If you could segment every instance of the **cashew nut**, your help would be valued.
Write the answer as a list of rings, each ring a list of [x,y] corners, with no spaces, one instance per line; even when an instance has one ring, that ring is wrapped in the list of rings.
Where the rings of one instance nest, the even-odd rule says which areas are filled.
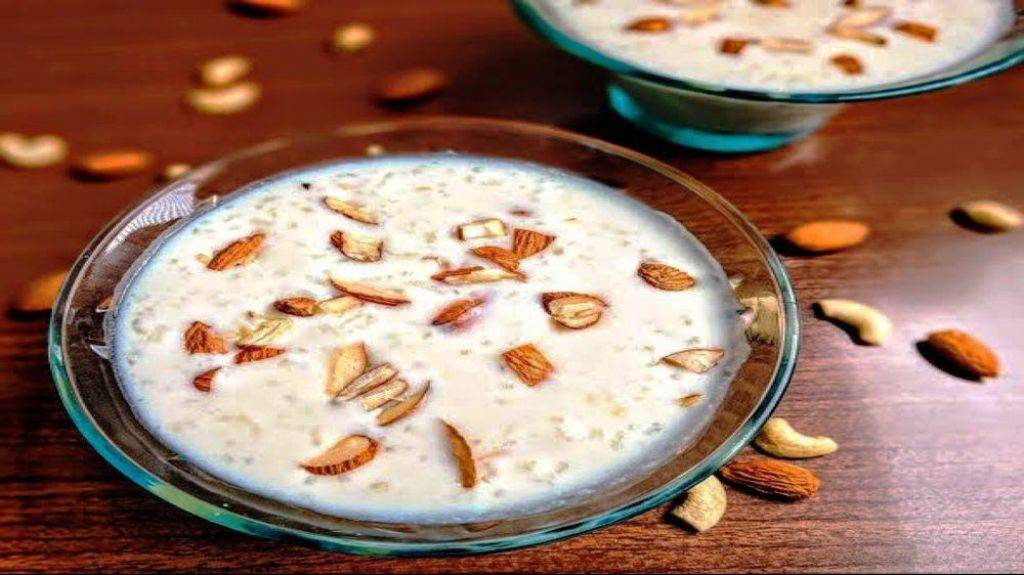
[[[207,87],[222,88],[230,85],[241,79],[249,73],[252,68],[252,62],[249,58],[238,55],[230,55],[211,59],[200,64],[197,71],[201,83]]]
[[[41,135],[30,138],[20,134],[8,132],[9,133],[0,133],[0,158],[12,167],[28,169],[39,168],[53,165],[62,161],[67,157],[68,147],[64,139],[55,135]]]
[[[351,53],[362,50],[369,46],[374,40],[376,35],[374,29],[367,24],[359,23],[350,23],[338,27],[334,32],[332,38],[332,47],[334,51]]]
[[[1017,210],[1005,204],[990,200],[977,200],[964,203],[957,208],[974,223],[983,227],[998,231],[1007,231],[1024,226],[1024,214]]]
[[[261,87],[254,82],[242,82],[223,88],[197,88],[189,91],[186,98],[187,102],[192,108],[201,113],[216,115],[230,114],[243,111],[255,103],[261,95]]]
[[[722,484],[715,476],[711,475],[703,481],[692,487],[687,493],[685,501],[670,511],[673,515],[686,523],[698,532],[704,532],[717,524],[725,512],[727,504],[726,492]]]
[[[863,343],[869,345],[884,345],[892,333],[892,324],[888,317],[876,309],[865,304],[850,300],[838,299],[827,299],[817,302],[818,307],[826,318],[848,325],[856,329],[858,339]]]
[[[822,436],[807,436],[796,431],[785,419],[778,417],[771,417],[755,440],[755,444],[762,450],[771,455],[782,458],[799,459],[818,457],[835,452],[838,448],[838,444],[830,438]]]

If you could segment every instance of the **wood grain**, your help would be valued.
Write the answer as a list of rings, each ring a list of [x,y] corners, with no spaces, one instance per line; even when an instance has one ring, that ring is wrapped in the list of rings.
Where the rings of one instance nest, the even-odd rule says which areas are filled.
[[[471,0],[340,2],[311,0],[305,13],[284,19],[250,19],[230,13],[217,1],[50,0],[0,3],[1,130],[65,134],[76,153],[99,147],[144,146],[165,161],[201,162],[275,135],[320,129],[344,122],[415,113],[449,113],[528,119],[562,126],[638,148],[691,173],[729,198],[769,236],[813,217],[840,217],[866,220],[876,231],[865,245],[847,253],[787,260],[803,305],[804,337],[799,369],[779,412],[805,431],[830,435],[842,445],[839,453],[806,464],[824,480],[820,494],[803,504],[773,503],[730,490],[730,507],[721,525],[697,537],[663,520],[664,508],[578,538],[526,550],[457,559],[374,559],[335,554],[243,536],[187,515],[133,486],[92,451],[71,425],[53,390],[45,358],[45,320],[0,320],[0,571],[169,571],[450,572],[879,571],[1020,570],[1024,565],[1024,447],[1019,430],[1024,417],[1020,318],[1024,315],[1024,234],[982,235],[955,226],[946,212],[962,200],[985,196],[1023,207],[1024,75],[1019,70],[943,93],[855,106],[810,140],[772,153],[723,157],[671,148],[631,129],[604,110],[599,73],[544,44],[519,25],[503,2]],[[0,289],[9,295],[29,276],[68,264],[98,229],[150,186],[150,175],[102,184],[76,182],[59,169],[25,172],[0,169],[5,208],[0,214]],[[253,56],[265,98],[250,113],[222,118],[195,116],[180,104],[194,65],[204,58],[235,52]],[[968,329],[1000,351],[1007,373],[999,379],[980,385],[949,377],[921,359],[914,346],[929,330],[947,327]],[[822,297],[851,297],[887,310],[897,326],[889,347],[854,346],[840,329],[813,318],[808,304]],[[373,82],[386,72],[417,65],[437,65],[452,75],[453,84],[440,98],[403,112],[378,108],[368,95]],[[322,48],[336,24],[364,20],[380,30],[379,42],[366,52],[338,58]]]

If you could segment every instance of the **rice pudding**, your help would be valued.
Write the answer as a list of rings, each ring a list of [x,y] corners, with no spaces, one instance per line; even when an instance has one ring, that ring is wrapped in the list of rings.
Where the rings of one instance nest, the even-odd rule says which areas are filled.
[[[371,158],[318,165],[253,184],[209,211],[169,232],[123,287],[111,317],[113,361],[123,390],[138,418],[162,443],[211,475],[260,495],[329,514],[375,521],[460,522],[506,517],[548,509],[632,482],[696,439],[725,395],[732,375],[748,353],[737,303],[723,271],[703,246],[674,220],[603,184],[543,166],[471,156],[441,154]]]
[[[787,91],[844,91],[907,80],[954,65],[985,48],[1008,30],[1013,20],[1013,3],[1009,0],[773,0],[542,0],[556,16],[555,24],[586,45],[636,67],[672,77],[744,89]]]

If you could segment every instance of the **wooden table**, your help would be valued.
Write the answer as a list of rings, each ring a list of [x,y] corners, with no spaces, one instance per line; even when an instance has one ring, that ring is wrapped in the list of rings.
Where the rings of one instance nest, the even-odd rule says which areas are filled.
[[[646,151],[698,177],[725,195],[769,235],[808,219],[840,216],[865,220],[876,230],[869,243],[856,250],[820,258],[787,258],[800,298],[805,332],[799,367],[780,413],[805,430],[831,435],[843,446],[837,454],[806,464],[824,479],[820,494],[806,503],[782,505],[731,491],[729,512],[718,528],[697,537],[663,521],[664,508],[587,535],[527,550],[458,559],[384,560],[334,554],[247,537],[187,515],[141,490],[113,470],[80,438],[56,397],[45,358],[44,320],[0,321],[0,570],[89,571],[145,570],[376,571],[767,571],[1024,570],[1024,388],[1020,381],[1024,304],[1024,234],[982,235],[952,224],[946,211],[966,198],[991,197],[1024,207],[1024,73],[1018,70],[968,86],[914,98],[856,106],[806,142],[771,153],[727,157],[677,150],[634,131],[604,110],[600,74],[540,41],[519,25],[503,2],[474,0],[340,2],[310,0],[307,12],[286,19],[258,20],[231,14],[217,1],[41,1],[0,3],[0,130],[64,134],[76,152],[107,146],[143,145],[167,161],[201,162],[276,135],[401,114],[376,107],[367,96],[372,81],[387,71],[411,65],[439,65],[455,77],[449,92],[412,111],[520,118],[562,126]],[[107,184],[77,183],[58,168],[25,173],[0,168],[4,208],[0,216],[0,289],[9,294],[29,277],[70,263],[95,232],[126,205],[146,193],[152,174]],[[254,56],[266,98],[250,113],[221,118],[192,115],[180,106],[194,63],[230,51]],[[920,358],[914,344],[930,329],[964,327],[998,349],[1006,366],[1004,377],[981,385],[945,375]],[[814,318],[808,304],[822,297],[851,297],[876,304],[890,314],[897,328],[887,348],[855,347],[840,329]],[[363,55],[330,58],[321,47],[336,23],[364,19],[379,30],[380,41]]]

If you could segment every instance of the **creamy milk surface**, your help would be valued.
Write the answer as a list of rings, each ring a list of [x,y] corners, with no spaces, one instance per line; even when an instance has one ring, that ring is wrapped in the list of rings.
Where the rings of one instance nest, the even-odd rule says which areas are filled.
[[[169,447],[214,476],[262,495],[329,514],[383,521],[456,522],[509,516],[549,508],[634,479],[684,446],[706,425],[747,352],[735,300],[720,267],[699,243],[675,221],[603,185],[546,167],[467,156],[441,154],[359,160],[319,166],[260,183],[180,228],[156,252],[123,293],[114,320],[114,359],[125,394],[143,423]],[[385,428],[357,401],[332,400],[325,391],[332,354],[339,346],[363,341],[371,366],[390,362],[414,392],[429,381],[431,388],[417,411]],[[451,230],[480,218],[500,218],[509,229],[526,228],[557,236],[550,247],[520,263],[526,279],[457,286],[430,279],[443,266],[494,265],[469,253],[470,248],[486,245],[508,246],[508,236],[462,241]],[[401,290],[411,303],[394,307],[368,303],[343,313],[293,317],[275,311],[273,301],[298,295],[323,300],[339,295],[328,275]],[[597,325],[574,331],[555,324],[540,304],[541,292],[572,291],[597,295],[609,304]],[[315,476],[299,465],[352,433],[368,436],[380,445],[374,459],[357,468],[335,476]],[[263,361],[235,364],[232,337],[267,319],[287,319],[291,328],[272,342],[285,353]],[[532,342],[554,364],[554,375],[537,386],[527,386],[501,361],[504,350]],[[253,261],[221,271],[209,270],[204,261],[231,242],[254,233],[265,233],[265,243]],[[681,291],[657,290],[637,276],[638,263],[652,259],[677,267],[697,279],[694,287]],[[384,239],[382,260],[368,263],[349,260],[328,239],[338,229]],[[473,489],[463,487],[441,420],[458,428],[472,447],[481,479]],[[695,373],[658,361],[665,355],[695,346],[725,349],[723,361],[706,373]],[[197,320],[226,337],[228,353],[188,354],[183,345],[184,333]],[[486,300],[469,323],[435,327],[430,320],[451,301],[470,296]],[[326,208],[325,196],[357,202],[380,217],[380,225],[361,224]],[[222,366],[209,393],[192,386],[195,375]],[[681,406],[680,398],[700,394],[702,402]]]
[[[1011,0],[872,0],[859,2],[860,8],[847,7],[842,0],[789,0],[776,8],[751,0],[544,0],[556,18],[556,24],[583,43],[613,57],[660,74],[737,88],[785,91],[843,91],[909,79],[948,67],[977,53],[1009,29],[1014,14]],[[859,40],[829,32],[840,19],[860,10],[886,9],[886,17],[857,29]],[[631,31],[627,27],[641,18],[664,17],[671,22],[671,30],[652,32]],[[807,51],[772,50],[758,42],[772,39],[793,39],[806,43]],[[687,15],[699,14],[709,3],[720,7],[714,19],[689,25],[682,22]],[[899,25],[907,23],[922,25],[936,32],[930,40],[896,30]],[[752,41],[737,54],[722,53],[721,42],[729,37]],[[850,73],[831,61],[835,56],[851,56],[863,66],[859,73]]]

